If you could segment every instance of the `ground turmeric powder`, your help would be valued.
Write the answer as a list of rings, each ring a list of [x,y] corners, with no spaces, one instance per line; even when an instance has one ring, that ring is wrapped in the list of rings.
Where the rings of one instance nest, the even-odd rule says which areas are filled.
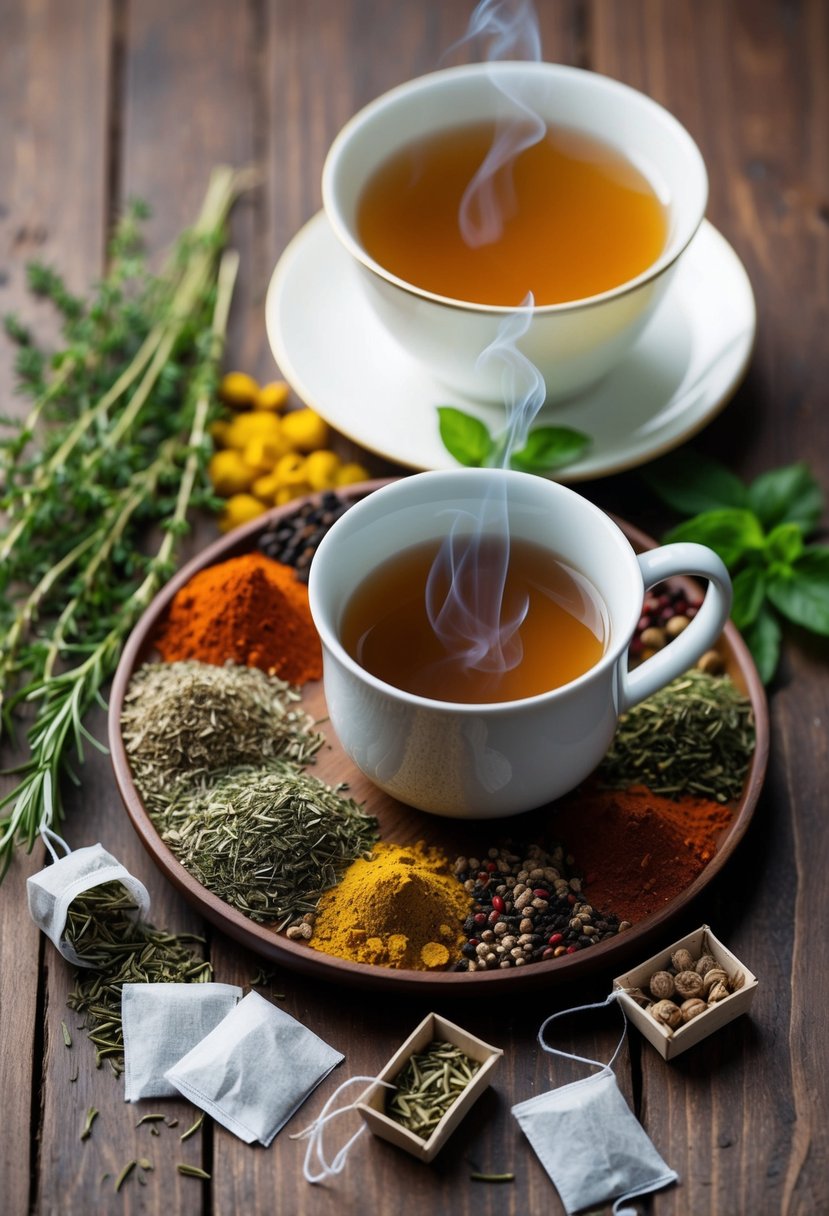
[[[310,947],[322,952],[354,961],[400,969],[443,969],[460,959],[460,947],[466,939],[461,928],[471,905],[470,896],[455,876],[447,858],[439,851],[420,842],[414,845],[377,844],[370,860],[358,859],[349,866],[338,885],[321,897]]]

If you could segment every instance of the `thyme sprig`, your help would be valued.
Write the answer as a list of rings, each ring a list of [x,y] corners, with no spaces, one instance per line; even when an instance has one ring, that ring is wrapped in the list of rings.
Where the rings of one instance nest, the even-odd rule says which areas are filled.
[[[20,392],[32,400],[23,422],[1,421],[9,432],[0,442],[0,702],[3,727],[11,729],[13,712],[28,706],[27,757],[16,770],[17,783],[0,802],[0,877],[7,871],[16,842],[31,849],[41,829],[62,819],[60,780],[89,743],[100,747],[83,722],[116,666],[127,635],[174,567],[175,552],[192,507],[217,507],[204,473],[217,376],[238,264],[237,254],[224,251],[226,219],[237,196],[252,184],[251,174],[220,167],[213,174],[196,224],[180,236],[160,273],[149,272],[139,242],[145,206],[131,203],[114,233],[108,272],[87,303],[71,294],[56,271],[37,263],[29,267],[29,288],[51,301],[62,318],[63,349],[49,356],[16,318],[6,318],[6,332],[18,346],[17,371]]]

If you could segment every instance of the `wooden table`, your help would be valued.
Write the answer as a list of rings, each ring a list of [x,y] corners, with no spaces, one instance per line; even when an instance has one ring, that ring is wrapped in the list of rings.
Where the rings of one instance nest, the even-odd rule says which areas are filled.
[[[325,151],[336,131],[358,107],[389,87],[432,68],[465,26],[472,4],[434,0],[67,0],[0,0],[0,310],[16,309],[40,326],[46,317],[24,292],[24,263],[32,254],[56,263],[80,291],[102,272],[107,228],[128,195],[152,203],[149,242],[159,252],[194,214],[214,163],[259,164],[263,186],[235,211],[231,235],[243,258],[226,363],[267,379],[275,374],[264,328],[264,295],[275,261],[292,235],[320,206],[319,179]],[[493,1086],[430,1169],[368,1136],[359,1143],[344,1174],[327,1186],[311,1187],[301,1178],[303,1147],[283,1132],[269,1150],[247,1147],[216,1125],[180,1145],[177,1130],[152,1138],[137,1119],[154,1105],[125,1106],[120,1085],[105,1068],[98,1073],[82,1032],[68,1051],[60,1034],[71,970],[33,927],[25,908],[25,877],[42,863],[41,853],[18,858],[0,890],[0,1090],[2,1105],[1,1209],[6,1213],[207,1212],[520,1214],[561,1211],[558,1196],[509,1113],[511,1104],[578,1075],[535,1045],[537,1024],[552,1011],[605,995],[611,978],[514,1002],[459,1002],[440,1010],[506,1050]],[[699,446],[747,476],[804,457],[829,489],[829,345],[829,5],[815,0],[539,0],[545,59],[594,68],[641,88],[669,107],[697,138],[711,172],[710,218],[733,244],[748,269],[760,308],[757,345],[746,380],[723,415],[699,437]],[[633,1031],[617,1066],[621,1088],[681,1183],[641,1205],[657,1213],[816,1213],[829,1210],[829,1051],[822,1000],[829,972],[826,645],[791,631],[771,695],[772,760],[763,796],[747,838],[724,874],[677,926],[677,935],[707,920],[762,981],[752,1012],[669,1067]],[[282,1006],[347,1054],[346,1065],[316,1092],[288,1129],[295,1130],[315,1115],[342,1075],[374,1072],[425,1011],[422,1006],[344,991],[285,972],[273,978]],[[73,847],[101,840],[152,890],[152,921],[175,930],[199,930],[199,921],[151,866],[122,811],[106,758],[92,753],[64,827]],[[589,497],[656,533],[667,519],[633,473],[582,486]],[[608,1057],[618,1031],[614,1015],[576,1020],[561,1032],[562,1044],[582,1054]],[[218,979],[247,985],[259,962],[210,930],[207,947]],[[144,1188],[133,1178],[115,1195],[112,1181],[127,1161],[145,1155],[155,1164]],[[11,351],[0,342],[0,410],[12,400]],[[515,1172],[514,1184],[494,1185],[469,1181],[470,1169]],[[207,1184],[177,1174],[179,1160],[203,1165],[213,1179]],[[78,1139],[89,1106],[101,1110],[90,1141]],[[187,548],[192,553],[214,534],[207,522],[198,524]],[[164,1110],[188,1126],[192,1109],[171,1101]],[[377,458],[366,457],[373,475],[396,471]]]

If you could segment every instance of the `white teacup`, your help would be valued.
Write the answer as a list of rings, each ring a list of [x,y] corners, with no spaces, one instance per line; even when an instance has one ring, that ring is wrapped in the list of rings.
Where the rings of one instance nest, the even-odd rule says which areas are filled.
[[[664,294],[677,261],[704,219],[708,186],[703,158],[689,134],[669,112],[645,95],[621,83],[592,72],[554,64],[501,62],[451,68],[412,80],[374,100],[349,121],[331,145],[321,180],[324,208],[332,229],[350,256],[376,313],[394,339],[449,386],[467,397],[504,403],[501,376],[498,366],[475,367],[479,355],[494,340],[505,317],[520,310],[466,302],[437,295],[403,281],[381,265],[363,248],[356,222],[358,202],[371,173],[398,148],[430,132],[498,116],[504,109],[504,96],[497,85],[520,96],[545,121],[585,133],[616,148],[643,173],[668,211],[669,228],[662,254],[641,275],[611,290],[577,301],[532,309],[527,332],[517,345],[543,375],[549,400],[571,396],[602,378],[629,349]]]
[[[724,563],[707,547],[688,543],[665,545],[637,556],[621,531],[606,514],[570,489],[537,476],[505,470],[465,469],[417,474],[386,485],[353,506],[332,527],[314,555],[309,582],[311,612],[323,644],[325,694],[331,722],[347,754],[373,782],[394,797],[422,810],[459,818],[488,818],[510,815],[543,805],[573,788],[598,765],[611,742],[619,714],[687,670],[716,641],[729,615],[732,587]],[[391,686],[363,669],[345,649],[340,638],[344,611],[354,590],[380,565],[409,546],[444,537],[459,516],[466,520],[496,494],[507,506],[510,536],[541,544],[588,579],[606,610],[607,638],[602,658],[579,678],[549,692],[519,700],[484,705],[431,700]],[[683,572],[710,580],[702,605],[694,620],[671,644],[629,673],[627,649],[641,614],[645,588]]]

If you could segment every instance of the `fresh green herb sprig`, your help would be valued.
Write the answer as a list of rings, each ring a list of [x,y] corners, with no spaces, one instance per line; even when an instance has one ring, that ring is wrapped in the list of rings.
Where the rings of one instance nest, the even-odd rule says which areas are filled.
[[[708,545],[718,553],[732,574],[734,593],[732,618],[745,637],[764,683],[770,682],[778,666],[783,622],[788,621],[818,635],[829,636],[829,546],[806,543],[819,526],[824,506],[823,492],[804,462],[764,472],[748,485],[719,463],[688,451],[680,451],[660,460],[642,473],[648,485],[669,505],[681,513],[693,516],[665,534],[663,541],[693,541]]]
[[[130,206],[115,233],[108,272],[87,302],[73,296],[53,269],[36,264],[29,268],[29,288],[51,301],[62,318],[63,349],[48,355],[15,317],[6,319],[6,332],[17,345],[19,390],[33,401],[23,422],[2,421],[6,434],[0,441],[0,697],[5,727],[21,703],[34,705],[26,758],[16,771],[17,783],[0,802],[0,876],[6,872],[17,842],[31,849],[40,831],[62,818],[60,780],[74,751],[82,761],[84,743],[96,744],[83,720],[116,666],[125,637],[173,569],[176,544],[185,531],[190,507],[218,508],[203,470],[211,449],[207,431],[215,401],[215,385],[238,262],[236,254],[222,254],[227,216],[237,196],[252,184],[251,175],[224,168],[214,171],[197,223],[180,237],[160,274],[149,272],[140,249],[141,204]],[[153,548],[144,543],[153,527],[159,539]]]
[[[575,462],[585,454],[591,443],[589,436],[570,428],[546,426],[530,429],[525,444],[520,450],[508,452],[508,432],[494,438],[484,423],[476,417],[454,407],[438,406],[440,437],[447,451],[462,465],[469,467],[502,467],[506,461],[511,469],[543,475]]]

